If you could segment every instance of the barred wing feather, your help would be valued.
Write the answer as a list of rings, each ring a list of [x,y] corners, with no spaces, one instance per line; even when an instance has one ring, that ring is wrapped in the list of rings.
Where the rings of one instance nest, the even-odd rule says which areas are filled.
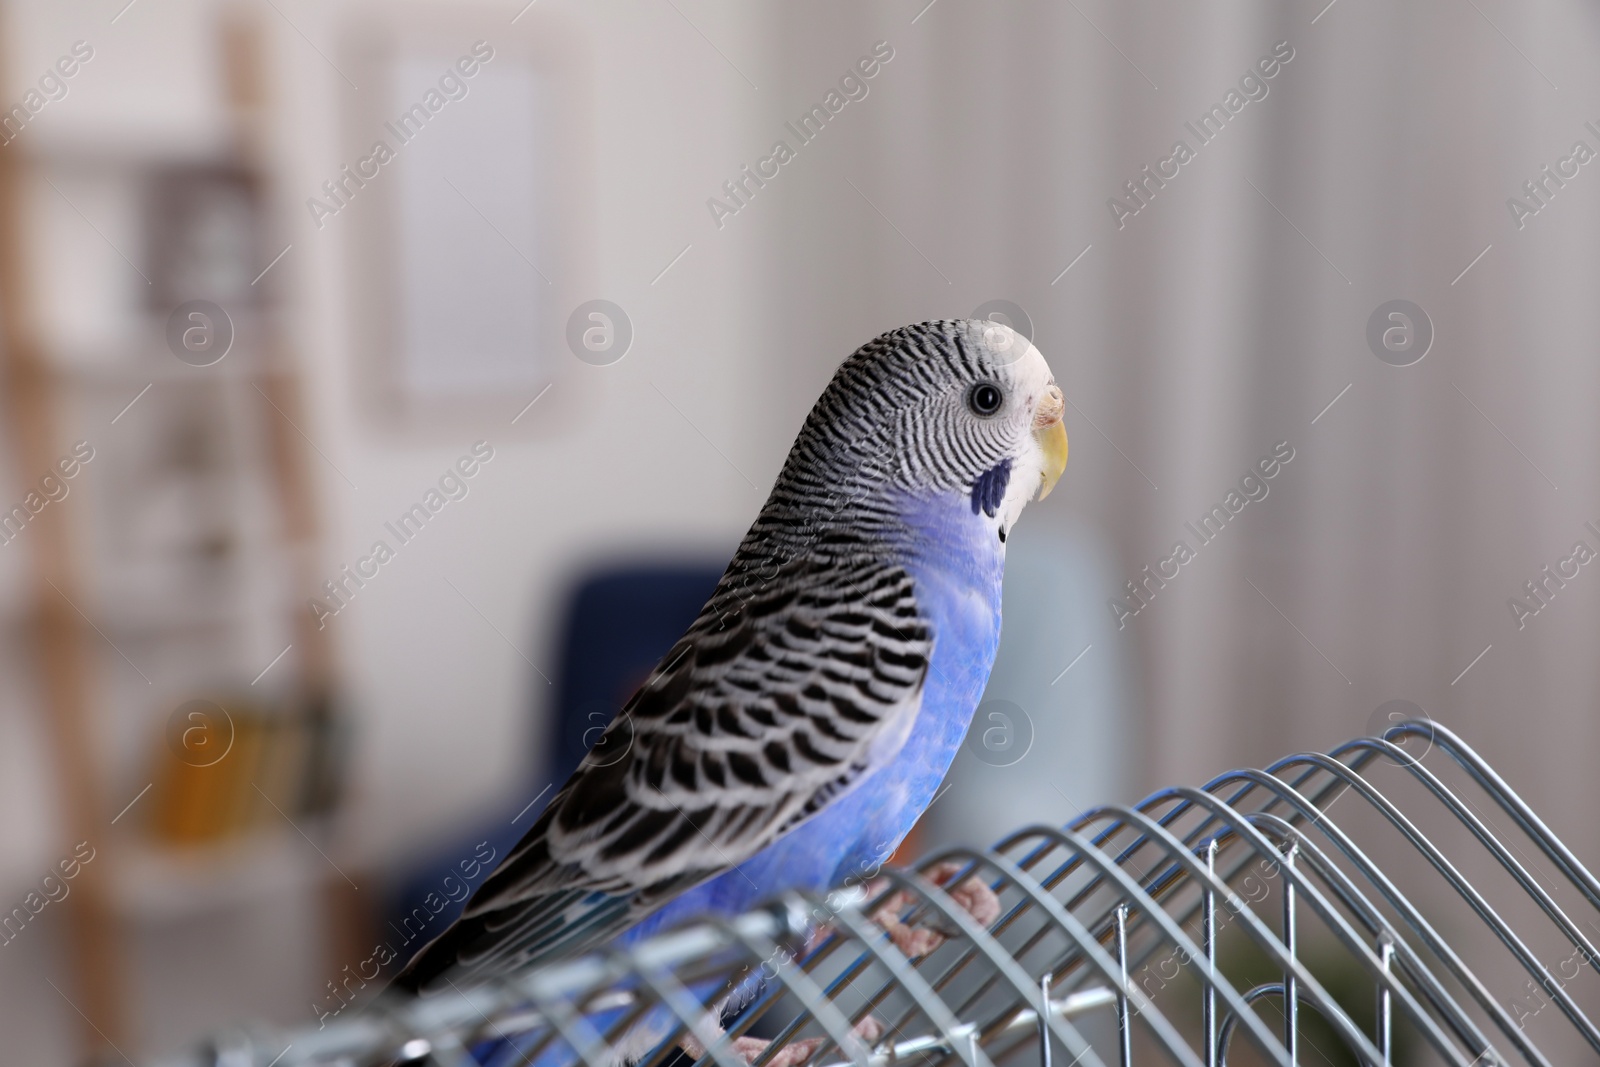
[[[413,981],[453,966],[515,966],[599,945],[674,895],[747,859],[836,799],[899,751],[918,710],[934,637],[930,623],[918,611],[912,579],[903,569],[863,554],[759,566],[740,553],[696,621],[642,685],[529,832],[470,901],[462,921],[412,963]]]

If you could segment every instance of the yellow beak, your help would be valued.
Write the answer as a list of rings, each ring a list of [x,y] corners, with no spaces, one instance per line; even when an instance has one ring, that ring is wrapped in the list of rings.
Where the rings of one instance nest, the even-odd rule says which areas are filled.
[[[1068,440],[1062,419],[1064,399],[1058,386],[1052,384],[1040,402],[1035,414],[1033,434],[1042,451],[1044,463],[1041,473],[1041,484],[1037,499],[1042,500],[1048,496],[1057,483],[1063,472],[1068,458]]]

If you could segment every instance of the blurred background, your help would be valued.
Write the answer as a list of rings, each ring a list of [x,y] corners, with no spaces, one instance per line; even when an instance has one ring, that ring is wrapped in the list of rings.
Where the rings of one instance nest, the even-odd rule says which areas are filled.
[[[1009,549],[1005,644],[971,738],[915,841],[972,840],[1349,738],[1418,712],[1448,723],[1486,754],[1581,856],[1593,856],[1600,607],[1600,350],[1600,167],[1600,14],[1592,5],[1502,0],[978,3],[973,0],[739,4],[706,0],[364,4],[306,0],[8,0],[0,6],[0,1008],[4,1063],[60,1064],[165,1053],[235,1019],[314,1024],[368,995],[454,912],[697,609],[765,495],[809,406],[842,358],[881,331],[916,320],[994,315],[1033,337],[1065,390],[1073,459],[1055,495],[1029,510]]]

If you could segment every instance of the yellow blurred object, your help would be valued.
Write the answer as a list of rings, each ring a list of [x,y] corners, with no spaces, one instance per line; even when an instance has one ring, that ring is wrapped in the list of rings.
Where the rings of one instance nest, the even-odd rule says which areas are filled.
[[[263,822],[316,820],[332,813],[342,793],[344,734],[342,718],[326,700],[271,708],[244,699],[222,697],[191,701],[174,712],[153,758],[154,789],[148,830],[155,841],[177,845],[207,844],[246,833]]]
[[[199,755],[181,745],[172,745],[169,731],[157,753],[151,824],[152,835],[159,840],[175,844],[191,844],[217,840],[248,827],[257,795],[254,785],[270,735],[263,715],[256,709],[230,700],[218,706],[225,712],[227,729],[220,755]]]

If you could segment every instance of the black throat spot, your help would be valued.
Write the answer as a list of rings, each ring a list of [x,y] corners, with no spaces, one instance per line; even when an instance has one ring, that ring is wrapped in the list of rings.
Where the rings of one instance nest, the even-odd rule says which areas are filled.
[[[1007,457],[994,467],[980,475],[973,483],[971,491],[971,505],[973,514],[977,515],[981,512],[991,517],[995,516],[1007,489],[1011,468],[1011,459]]]

